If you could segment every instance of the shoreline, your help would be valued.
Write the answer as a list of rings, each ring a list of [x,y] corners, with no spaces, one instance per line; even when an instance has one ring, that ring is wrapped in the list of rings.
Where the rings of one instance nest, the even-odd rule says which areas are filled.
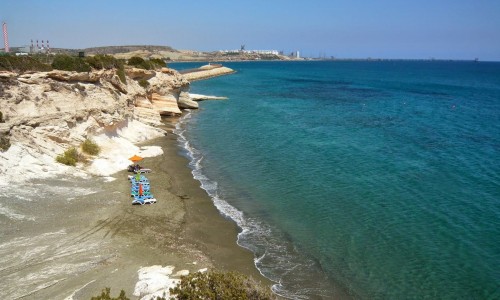
[[[218,269],[237,271],[253,277],[257,280],[271,282],[260,274],[253,262],[254,256],[252,252],[244,248],[237,245],[237,235],[240,229],[234,221],[223,216],[216,207],[210,197],[205,190],[201,188],[200,182],[193,177],[192,170],[188,167],[189,159],[180,153],[185,150],[178,145],[178,135],[165,128],[169,133],[166,137],[166,143],[161,145],[165,156],[172,160],[169,167],[165,161],[165,168],[160,170],[170,175],[173,179],[173,185],[170,191],[183,199],[186,209],[186,239],[193,239],[192,243],[201,244],[202,248],[206,250],[205,254],[211,258]],[[170,122],[170,126],[174,127],[177,120]],[[156,158],[149,158],[152,160]]]
[[[143,206],[132,206],[129,191],[128,172],[124,170],[107,177],[93,176],[84,180],[73,177],[69,178],[59,177],[27,182],[40,197],[16,203],[15,211],[26,214],[26,218],[0,220],[6,229],[0,245],[2,267],[0,277],[5,284],[0,296],[4,299],[34,298],[43,299],[63,299],[67,300],[88,299],[99,294],[106,287],[111,287],[111,296],[116,296],[122,288],[130,299],[141,299],[143,295],[134,294],[139,278],[138,272],[141,268],[154,266],[175,267],[170,275],[170,280],[178,280],[182,274],[209,268],[227,271],[236,271],[252,277],[270,288],[273,283],[261,275],[255,266],[253,253],[236,244],[239,229],[235,223],[221,215],[206,192],[194,178],[188,165],[188,159],[180,154],[181,148],[173,131],[178,118],[164,118],[160,127],[170,133],[165,136],[143,142],[137,146],[159,146],[164,151],[161,155],[144,159],[140,164],[154,171],[148,174],[157,203]],[[3,198],[8,190],[2,190]]]

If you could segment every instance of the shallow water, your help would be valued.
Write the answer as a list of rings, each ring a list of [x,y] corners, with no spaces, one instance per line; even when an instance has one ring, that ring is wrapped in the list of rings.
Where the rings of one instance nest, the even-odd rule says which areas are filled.
[[[274,290],[281,295],[294,298],[314,298],[349,297],[365,299],[438,298],[499,298],[500,264],[500,166],[498,162],[500,147],[500,64],[463,62],[243,62],[225,64],[238,71],[234,75],[193,83],[191,92],[230,97],[227,101],[202,102],[200,108],[182,121],[178,130],[181,144],[189,151],[195,176],[212,197],[222,213],[234,219],[242,229],[238,243],[255,252],[257,268],[276,283]],[[194,67],[190,65],[171,65],[175,68]]]

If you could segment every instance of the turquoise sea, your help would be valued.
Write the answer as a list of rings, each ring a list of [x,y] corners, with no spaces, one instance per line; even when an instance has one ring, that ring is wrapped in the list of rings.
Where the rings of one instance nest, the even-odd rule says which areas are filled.
[[[294,299],[344,298],[369,299],[500,299],[500,63],[477,62],[411,61],[311,61],[307,62],[239,62],[224,64],[236,70],[236,74],[192,83],[192,93],[227,96],[230,100],[201,102],[199,110],[192,111],[183,118],[177,129],[183,154],[189,156],[194,175],[211,196],[223,215],[233,219],[241,228],[238,243],[254,252],[256,265],[262,274],[276,282],[273,288],[277,294]],[[202,64],[170,64],[177,69],[196,67]]]

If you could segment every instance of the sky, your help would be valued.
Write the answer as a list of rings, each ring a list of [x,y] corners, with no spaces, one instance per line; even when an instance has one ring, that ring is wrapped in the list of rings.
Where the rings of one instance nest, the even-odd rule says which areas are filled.
[[[457,59],[473,59],[478,58],[482,61],[500,61],[500,0],[342,0],[311,0],[307,1],[287,0],[218,1],[168,0],[119,1],[111,0],[0,0],[0,21],[7,23],[10,47],[29,45],[31,40],[49,40],[52,48],[81,48],[120,45],[161,45],[181,49],[208,51],[239,49],[243,43],[247,50],[277,50],[286,52],[300,51],[301,56],[316,57],[356,58]]]

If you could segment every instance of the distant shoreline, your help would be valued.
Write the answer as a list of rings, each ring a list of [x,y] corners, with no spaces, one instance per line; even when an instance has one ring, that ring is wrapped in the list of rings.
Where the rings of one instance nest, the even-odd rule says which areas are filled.
[[[78,55],[78,53],[83,52],[87,55],[105,54],[114,56],[120,58],[131,56],[163,58],[167,62],[221,62],[244,61],[446,61],[469,62],[483,62],[480,58],[475,57],[468,59],[440,58],[387,58],[367,57],[363,58],[324,57],[302,57],[298,58],[292,55],[287,55],[283,54],[273,55],[253,53],[252,54],[244,53],[238,53],[229,55],[216,51],[177,50],[169,46],[147,45],[125,45],[121,46],[105,46],[82,48],[50,48],[51,54],[60,53]],[[11,47],[11,54],[17,51],[28,52],[27,46],[21,47]],[[492,61],[484,60],[485,62],[496,62]]]

